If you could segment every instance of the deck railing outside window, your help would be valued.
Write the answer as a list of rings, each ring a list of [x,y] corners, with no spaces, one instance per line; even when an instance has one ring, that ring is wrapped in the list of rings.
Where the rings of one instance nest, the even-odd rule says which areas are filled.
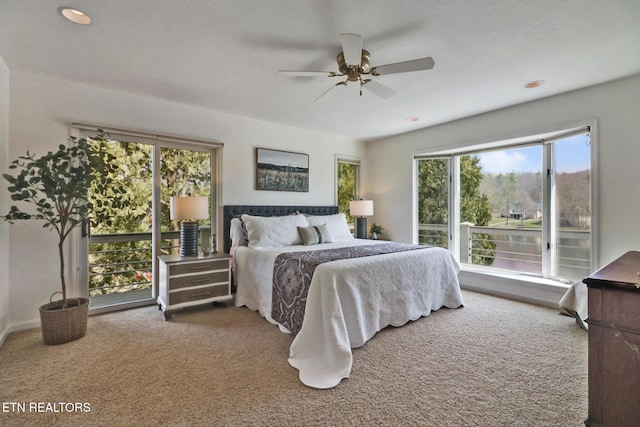
[[[152,268],[152,233],[132,233],[93,235],[90,237],[89,252],[89,297],[109,294],[151,289],[153,285]],[[170,232],[163,232],[162,253],[167,254],[179,246],[179,230]]]
[[[148,289],[153,287],[152,266],[151,233],[92,235],[90,240],[89,261],[89,296],[95,296]],[[476,264],[517,271],[538,274],[542,273],[542,231],[537,229],[527,229],[474,226],[464,222],[460,227],[461,249],[461,264]],[[565,230],[559,232],[560,243],[556,249],[557,253],[558,277],[573,279],[585,277],[591,272],[590,255],[590,231]],[[431,244],[448,248],[448,225],[419,224],[419,244]],[[169,254],[179,246],[179,231],[163,232],[162,253]],[[488,240],[495,243],[496,250],[487,252],[481,249],[481,243]]]
[[[538,229],[488,227],[474,226],[468,223],[462,223],[460,228],[461,250],[460,261],[464,264],[490,265],[492,267],[542,275],[542,230]],[[570,230],[559,230],[559,243],[556,248],[557,277],[569,280],[576,280],[587,276],[591,272],[590,251],[590,231]],[[419,244],[433,244],[444,247],[448,246],[448,225],[419,224]],[[488,253],[480,248],[481,242],[490,241],[495,244],[495,250]]]

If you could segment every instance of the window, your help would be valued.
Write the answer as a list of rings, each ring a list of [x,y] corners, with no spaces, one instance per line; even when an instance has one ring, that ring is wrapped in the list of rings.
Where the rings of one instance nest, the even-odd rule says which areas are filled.
[[[461,263],[528,273],[558,280],[574,281],[583,278],[590,272],[593,258],[591,225],[592,219],[591,199],[593,183],[591,169],[591,154],[592,146],[590,129],[586,127],[516,144],[503,145],[493,144],[492,148],[453,153],[445,157],[416,156],[417,242],[423,244],[431,244],[448,248],[458,255]]]
[[[449,248],[449,216],[450,212],[449,203],[450,162],[448,158],[444,159],[426,159],[418,161],[417,188],[418,228],[418,243],[439,246],[445,248]]]
[[[345,214],[349,225],[353,226],[354,220],[351,216],[349,210],[349,201],[356,200],[359,196],[359,172],[360,164],[359,160],[339,157],[336,163],[336,194],[337,204],[340,212]]]
[[[169,200],[171,196],[204,196],[210,199],[210,218],[199,221],[201,234],[216,234],[221,224],[217,220],[219,186],[218,150],[222,148],[221,143],[200,141],[135,132],[105,129],[108,138],[104,141],[91,140],[92,155],[112,156],[114,169],[95,176],[89,194],[91,220],[85,229],[81,246],[83,251],[80,258],[84,291],[90,298],[92,311],[102,311],[152,303],[157,292],[158,280],[157,256],[177,253],[180,240],[179,224],[169,216]],[[77,124],[78,134],[91,138],[98,132],[94,126]],[[113,190],[121,194],[122,205],[114,204]],[[106,177],[116,184],[117,190],[102,182]]]

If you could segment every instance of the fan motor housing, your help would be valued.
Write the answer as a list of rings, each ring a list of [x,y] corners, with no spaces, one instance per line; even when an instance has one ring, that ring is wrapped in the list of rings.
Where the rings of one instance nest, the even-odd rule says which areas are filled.
[[[340,72],[348,76],[348,81],[357,81],[361,73],[367,73],[369,69],[370,58],[371,60],[370,53],[366,50],[362,49],[361,62],[360,64],[347,64],[344,57],[344,53],[342,51],[337,57],[337,61]]]

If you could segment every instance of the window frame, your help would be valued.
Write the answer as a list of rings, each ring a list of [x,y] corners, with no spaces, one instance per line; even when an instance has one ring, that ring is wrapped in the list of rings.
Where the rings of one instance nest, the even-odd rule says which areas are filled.
[[[71,125],[71,136],[76,137],[95,135],[100,129],[114,138],[121,138],[152,146],[152,164],[160,165],[161,148],[175,148],[210,152],[212,173],[210,178],[211,220],[211,229],[216,231],[217,236],[223,236],[222,210],[223,206],[222,189],[223,143],[218,141],[192,138],[113,127],[74,122]],[[70,266],[74,278],[73,282],[76,288],[71,290],[78,295],[88,296],[88,241],[79,226],[71,235],[71,242],[72,254]],[[160,240],[154,237],[153,246],[152,268],[153,274],[152,299],[120,305],[90,310],[90,315],[125,308],[154,303],[158,290],[159,274],[157,257],[160,253]],[[160,193],[161,179],[158,167],[153,167],[152,176],[152,200],[153,212],[152,235],[161,235]]]
[[[339,207],[339,164],[342,163],[350,164],[356,166],[355,172],[354,183],[354,200],[360,199],[360,193],[361,187],[360,183],[361,177],[361,159],[357,157],[353,156],[335,154],[335,158],[334,167],[335,167],[334,180],[334,193],[335,205]]]
[[[460,188],[459,169],[461,156],[490,151],[524,147],[532,145],[542,145],[542,169],[544,176],[542,186],[543,214],[547,221],[543,221],[542,234],[542,271],[541,278],[557,281],[563,280],[551,275],[555,258],[555,224],[550,219],[554,213],[555,207],[551,202],[555,191],[555,163],[554,142],[571,136],[588,132],[590,136],[590,199],[591,203],[590,258],[592,269],[598,265],[598,205],[597,190],[598,186],[597,153],[597,119],[568,126],[558,127],[558,130],[538,134],[531,136],[459,146],[455,148],[434,150],[413,155],[413,168],[414,172],[413,187],[413,235],[414,243],[418,243],[417,193],[418,177],[418,164],[419,160],[448,158],[450,162],[449,217],[449,250],[457,261],[461,260],[459,235],[460,225]],[[491,267],[480,266],[473,264],[462,264],[462,270],[466,267],[494,272]],[[509,270],[510,273],[519,273]]]

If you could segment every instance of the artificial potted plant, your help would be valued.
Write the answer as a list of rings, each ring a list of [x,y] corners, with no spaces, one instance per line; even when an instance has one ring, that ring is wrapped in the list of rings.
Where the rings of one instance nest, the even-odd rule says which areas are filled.
[[[9,183],[8,189],[12,200],[18,202],[19,206],[13,205],[3,219],[11,223],[16,220],[34,219],[43,221],[43,228],[55,231],[58,236],[58,244],[61,290],[54,292],[48,303],[39,307],[44,344],[60,344],[80,338],[86,333],[89,300],[85,298],[68,298],[65,271],[64,244],[73,229],[88,219],[90,206],[88,198],[88,191],[92,178],[103,170],[117,168],[109,163],[114,159],[103,153],[90,153],[90,144],[88,139],[71,137],[68,145],[61,144],[55,152],[51,151],[39,158],[28,152],[9,165],[9,170],[16,170],[15,174],[2,174]],[[101,131],[92,139],[106,141],[105,134]],[[53,295],[62,293],[62,300],[52,301]],[[32,205],[33,211],[23,210],[22,205]]]
[[[379,235],[382,235],[382,231],[384,230],[384,226],[373,223],[370,228],[370,231],[371,239],[376,240],[377,240]]]

